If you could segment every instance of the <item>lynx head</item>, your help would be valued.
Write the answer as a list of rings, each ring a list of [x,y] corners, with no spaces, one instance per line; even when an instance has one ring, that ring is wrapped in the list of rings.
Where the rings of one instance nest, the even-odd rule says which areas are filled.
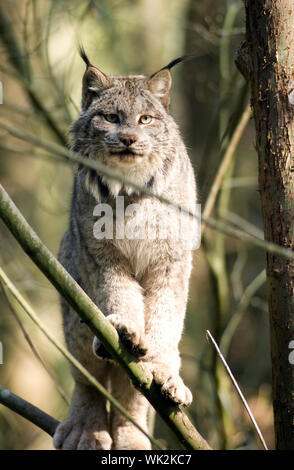
[[[178,135],[177,127],[168,112],[172,80],[170,71],[171,67],[186,58],[177,59],[150,76],[137,75],[121,76],[108,76],[91,64],[83,49],[81,49],[81,56],[86,64],[86,70],[83,77],[82,92],[82,113],[74,123],[71,130],[74,137],[73,150],[87,157],[98,161],[128,176],[140,184],[150,184],[150,180],[154,181],[155,175],[164,168],[165,162],[175,150],[175,139]],[[122,184],[102,178],[114,196],[123,188]],[[88,172],[88,181],[93,187],[93,172]],[[124,188],[128,193],[132,192],[131,188]]]

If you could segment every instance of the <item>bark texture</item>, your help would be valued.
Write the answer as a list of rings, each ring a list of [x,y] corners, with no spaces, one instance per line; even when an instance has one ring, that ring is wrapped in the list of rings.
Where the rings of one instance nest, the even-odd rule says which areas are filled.
[[[246,18],[246,47],[242,44],[239,66],[240,70],[246,63],[247,69],[245,75],[250,84],[253,110],[256,130],[256,144],[259,160],[259,184],[264,226],[265,239],[293,250],[294,213],[293,163],[294,141],[294,0],[245,0]],[[267,253],[267,279],[271,340],[273,400],[277,449],[294,449],[294,365],[290,363],[289,357],[290,351],[289,346],[294,337],[294,265],[293,260]],[[249,54],[244,59],[241,54]]]

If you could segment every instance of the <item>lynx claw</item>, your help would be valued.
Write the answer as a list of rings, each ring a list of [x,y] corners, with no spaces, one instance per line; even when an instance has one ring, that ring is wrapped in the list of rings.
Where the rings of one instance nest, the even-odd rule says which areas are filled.
[[[112,314],[107,317],[108,321],[115,327],[121,339],[125,344],[133,355],[137,357],[142,357],[147,353],[147,349],[144,345],[141,334],[137,325],[134,321],[128,319],[126,320],[122,319],[119,315]],[[93,343],[93,349],[94,353],[100,357],[105,358],[110,358],[110,356],[97,337],[95,337]]]
[[[95,355],[102,359],[112,359],[111,355],[104,346],[99,339],[95,335],[92,345],[92,349]]]
[[[174,373],[170,370],[163,364],[159,365],[153,366],[153,374],[154,380],[160,387],[162,394],[167,398],[171,400],[175,403],[179,405],[188,406],[192,403],[193,397],[191,392],[178,374]]]

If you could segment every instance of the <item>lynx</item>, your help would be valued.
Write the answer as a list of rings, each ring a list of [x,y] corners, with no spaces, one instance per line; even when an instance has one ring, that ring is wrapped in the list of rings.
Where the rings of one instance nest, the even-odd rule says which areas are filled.
[[[188,286],[192,262],[192,250],[184,247],[180,240],[170,237],[162,238],[152,237],[130,238],[118,236],[116,227],[112,238],[94,237],[93,227],[97,219],[95,209],[100,204],[108,204],[113,210],[113,218],[117,218],[115,206],[118,198],[123,198],[125,207],[136,204],[136,212],[124,217],[141,226],[147,213],[156,228],[167,222],[171,225],[176,223],[174,211],[153,197],[142,194],[131,186],[99,174],[83,166],[76,172],[72,200],[70,225],[62,240],[59,257],[62,264],[103,312],[130,350],[151,369],[155,381],[166,398],[180,405],[189,406],[193,397],[179,375],[180,365],[179,343],[182,333],[188,294]],[[92,65],[82,49],[81,55],[86,65],[82,86],[82,112],[71,128],[73,151],[85,157],[101,163],[178,205],[194,211],[196,203],[196,187],[194,173],[177,125],[169,113],[170,88],[172,82],[170,68],[183,59],[181,57],[152,75],[108,76]],[[108,414],[104,398],[74,369],[75,387],[68,417],[58,426],[54,438],[55,447],[61,449],[118,449],[123,450],[150,449],[150,442],[146,436],[114,409]],[[81,323],[78,316],[63,299],[62,308],[66,341],[70,351],[113,395],[142,427],[147,430],[147,415],[149,404],[143,395],[133,386],[125,372],[113,361],[108,360],[98,338],[94,338],[87,326]]]

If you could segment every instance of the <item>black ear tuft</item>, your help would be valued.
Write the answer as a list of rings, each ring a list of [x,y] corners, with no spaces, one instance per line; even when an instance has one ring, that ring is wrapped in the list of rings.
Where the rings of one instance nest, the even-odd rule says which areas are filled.
[[[85,63],[87,67],[87,68],[91,66],[92,66],[92,65],[89,60],[82,45],[80,43],[79,48],[79,52],[81,57]]]
[[[188,55],[181,56],[175,59],[161,69],[160,70],[168,69],[169,70],[176,65],[181,62],[193,59],[196,57],[195,54],[186,54]],[[149,78],[151,78],[158,72],[156,72]]]
[[[185,55],[175,59],[172,61],[165,67],[169,69],[169,70],[176,65],[181,62],[193,59],[195,56],[191,54],[188,55]]]
[[[164,107],[168,110],[170,97],[170,92],[172,81],[170,70],[173,67],[177,64],[184,61],[191,59],[195,57],[194,55],[186,55],[175,59],[167,65],[163,67],[158,71],[152,74],[147,81],[147,86],[150,91],[160,100]]]
[[[102,72],[90,62],[88,58],[82,45],[79,45],[79,51],[80,55],[87,67],[85,72],[83,76],[82,87],[82,109],[85,110],[88,108],[95,97],[99,96],[102,91],[110,87],[111,85],[110,79]]]

